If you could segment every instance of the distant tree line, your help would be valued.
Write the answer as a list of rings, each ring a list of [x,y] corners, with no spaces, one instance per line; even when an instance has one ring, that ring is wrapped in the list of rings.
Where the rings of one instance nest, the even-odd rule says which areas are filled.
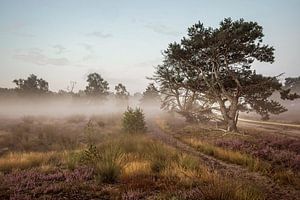
[[[0,88],[0,96],[4,96],[35,97],[60,96],[70,96],[79,98],[82,97],[90,98],[96,100],[105,100],[110,95],[115,97],[120,104],[124,104],[128,103],[130,95],[126,88],[126,86],[121,83],[119,83],[114,87],[115,91],[114,93],[109,91],[109,83],[103,79],[101,75],[97,73],[90,73],[87,77],[87,85],[85,90],[79,90],[77,93],[73,91],[74,87],[74,83],[73,81],[71,87],[69,91],[61,90],[57,92],[49,91],[49,84],[45,79],[39,78],[34,74],[30,74],[26,79],[21,79],[23,78],[12,80],[16,84],[16,88]],[[140,99],[142,105],[160,104],[160,95],[158,90],[153,83],[150,83],[142,94],[140,93],[135,93],[134,96]]]

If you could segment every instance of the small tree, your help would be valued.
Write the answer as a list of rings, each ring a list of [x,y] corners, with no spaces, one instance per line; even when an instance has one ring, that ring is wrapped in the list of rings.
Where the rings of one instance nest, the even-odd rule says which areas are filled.
[[[133,134],[142,133],[146,132],[147,128],[146,127],[144,115],[143,111],[139,108],[133,109],[129,107],[128,107],[124,114],[123,115],[122,121],[123,129],[126,133],[131,133]]]
[[[115,94],[116,97],[118,101],[120,101],[122,103],[127,102],[129,97],[129,93],[126,89],[126,88],[123,84],[119,83],[119,84],[115,86],[116,93]]]
[[[109,94],[108,90],[109,90],[108,84],[109,86],[108,82],[103,79],[98,73],[92,73],[88,75],[87,79],[88,85],[85,90],[86,95],[93,97],[104,97],[108,95]]]
[[[158,90],[153,83],[150,83],[147,87],[145,91],[142,96],[141,100],[140,100],[142,105],[151,105],[160,104],[161,99],[160,98],[159,92]]]
[[[155,75],[156,79],[162,80],[171,85],[177,83],[170,79],[163,77],[161,72],[167,67],[172,68],[181,72],[174,77],[181,79],[184,84],[185,89],[191,89],[199,94],[217,107],[226,125],[228,131],[237,131],[237,124],[239,112],[247,112],[254,111],[261,115],[263,119],[268,119],[270,114],[279,114],[287,110],[280,103],[270,99],[271,95],[276,91],[280,92],[282,99],[287,99],[292,100],[299,97],[297,94],[289,94],[290,91],[283,88],[277,77],[269,77],[258,74],[253,70],[251,65],[255,61],[270,63],[274,63],[274,47],[263,44],[263,28],[255,22],[247,22],[242,19],[236,21],[226,18],[220,24],[218,28],[205,27],[201,22],[197,23],[188,29],[188,35],[182,39],[180,43],[171,43],[168,48],[164,52],[164,65],[158,66]]]

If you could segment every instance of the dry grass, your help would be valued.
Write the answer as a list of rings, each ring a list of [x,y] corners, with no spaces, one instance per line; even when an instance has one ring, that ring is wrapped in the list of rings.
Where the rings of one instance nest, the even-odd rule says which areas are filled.
[[[277,169],[272,168],[272,166],[268,163],[252,156],[241,152],[224,149],[201,141],[196,139],[190,139],[183,139],[183,141],[189,144],[200,151],[206,154],[227,162],[234,164],[240,165],[246,167],[252,171],[259,172],[264,175],[268,176],[282,184],[288,184],[293,186],[299,189],[300,187],[300,183],[299,174],[296,173],[290,170]]]
[[[229,150],[218,147],[215,146],[208,143],[206,143],[196,139],[191,138],[189,139],[184,139],[185,142],[191,145],[196,148],[200,151],[206,154],[217,158],[224,161],[235,164],[244,166],[251,170],[252,171],[260,171],[266,173],[270,170],[270,165],[256,158],[250,155],[236,151]]]
[[[180,152],[176,149],[167,146],[144,135],[134,135],[122,133],[120,127],[120,121],[114,116],[107,119],[99,116],[93,116],[91,120],[96,121],[93,131],[95,131],[99,140],[95,140],[95,147],[98,155],[94,157],[90,155],[93,161],[89,163],[84,161],[84,152],[88,152],[87,145],[83,144],[85,151],[81,150],[82,146],[77,146],[75,151],[73,150],[50,151],[43,153],[38,152],[18,153],[12,153],[0,158],[0,172],[9,173],[15,170],[28,170],[36,167],[38,172],[56,171],[73,172],[77,176],[85,176],[75,171],[86,165],[90,165],[93,172],[91,176],[94,182],[101,181],[101,184],[95,184],[95,187],[105,186],[106,183],[115,183],[108,186],[111,187],[128,187],[133,196],[132,199],[144,198],[153,195],[159,199],[160,195],[166,199],[170,199],[170,193],[174,194],[172,199],[203,199],[246,200],[255,199],[259,200],[264,199],[261,191],[257,190],[252,186],[232,180],[229,177],[221,176],[205,167],[198,158]],[[256,162],[255,159],[251,160],[251,158],[237,152],[223,151],[213,148],[207,144],[201,144],[204,151],[223,158],[229,161],[248,166]],[[71,131],[71,129],[58,129],[55,127],[42,126],[39,130],[43,133],[40,137],[42,141],[52,141],[56,131]],[[79,116],[69,119],[69,123],[58,124],[61,126],[72,126],[77,127],[76,123],[80,123],[83,119]],[[21,127],[20,133],[25,131],[35,134],[35,126],[39,123],[32,123],[25,127]],[[187,194],[187,191],[194,190],[198,191],[192,194]],[[167,129],[169,129],[168,124],[161,124]],[[193,145],[199,145],[195,139]],[[128,185],[126,181],[132,181]],[[125,192],[122,189],[118,192]],[[180,190],[181,194],[176,192]]]
[[[15,170],[21,170],[30,169],[36,167],[51,165],[54,166],[54,165],[58,165],[62,163],[64,159],[64,153],[51,152],[43,153],[32,152],[28,153],[9,153],[9,154],[5,156],[0,158],[0,171],[6,173]]]
[[[150,164],[149,161],[145,161],[141,160],[142,161],[136,161],[128,162],[124,167],[123,176],[129,176],[145,174],[150,174],[151,172]]]
[[[206,198],[204,199],[213,200],[217,199],[224,200],[228,200],[232,199],[237,200],[262,200],[266,198],[264,196],[258,188],[253,185],[247,185],[227,180],[221,179],[217,176],[212,176],[207,183],[206,189],[202,190]]]

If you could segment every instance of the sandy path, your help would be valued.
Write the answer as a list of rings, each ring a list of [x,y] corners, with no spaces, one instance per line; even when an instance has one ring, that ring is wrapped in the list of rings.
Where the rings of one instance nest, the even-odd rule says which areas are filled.
[[[282,123],[278,122],[266,121],[261,121],[246,119],[239,118],[239,123],[240,121],[245,122],[257,124],[270,125],[281,126],[288,127],[299,128],[300,130],[300,124],[296,124]]]
[[[300,125],[294,124],[290,124],[274,122],[269,122],[252,120],[244,119],[239,119],[238,123],[238,127],[245,128],[246,130],[255,129],[255,131],[267,132],[268,133],[282,135],[289,137],[295,138],[296,139],[300,139]]]

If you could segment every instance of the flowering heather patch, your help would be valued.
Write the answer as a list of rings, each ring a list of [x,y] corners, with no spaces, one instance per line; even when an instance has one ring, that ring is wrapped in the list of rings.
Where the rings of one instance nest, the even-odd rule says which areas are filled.
[[[243,149],[246,150],[251,148],[252,144],[247,141],[239,139],[229,139],[231,140],[218,139],[215,143],[216,146],[227,148],[231,150],[233,150],[238,151]]]
[[[292,168],[296,170],[300,171],[300,155],[297,155],[294,159],[292,163]]]
[[[299,147],[292,148],[293,145],[297,146],[297,140],[291,139],[284,139],[280,140],[280,138],[276,137],[271,137],[269,136],[265,139],[250,140],[234,139],[220,139],[215,142],[215,145],[221,147],[237,151],[242,151],[260,158],[264,160],[269,161],[272,165],[276,167],[291,168],[296,171],[300,169],[300,156],[297,151]]]
[[[30,199],[39,197],[50,194],[54,194],[65,193],[65,192],[69,193],[69,190],[73,190],[75,186],[79,187],[87,183],[92,181],[93,177],[93,170],[90,168],[84,167],[73,170],[75,171],[65,171],[59,170],[47,173],[39,171],[36,169],[25,171],[18,171],[7,174],[3,177],[4,181],[3,184],[7,186],[9,195],[11,199]]]
[[[145,193],[141,191],[137,190],[127,190],[129,191],[125,191],[122,195],[122,200],[139,200],[144,198],[145,197]]]
[[[288,150],[297,153],[295,154],[300,154],[300,140],[292,139],[291,138],[275,137],[270,136],[266,138],[266,140],[268,143],[268,145],[275,149],[280,150]]]

